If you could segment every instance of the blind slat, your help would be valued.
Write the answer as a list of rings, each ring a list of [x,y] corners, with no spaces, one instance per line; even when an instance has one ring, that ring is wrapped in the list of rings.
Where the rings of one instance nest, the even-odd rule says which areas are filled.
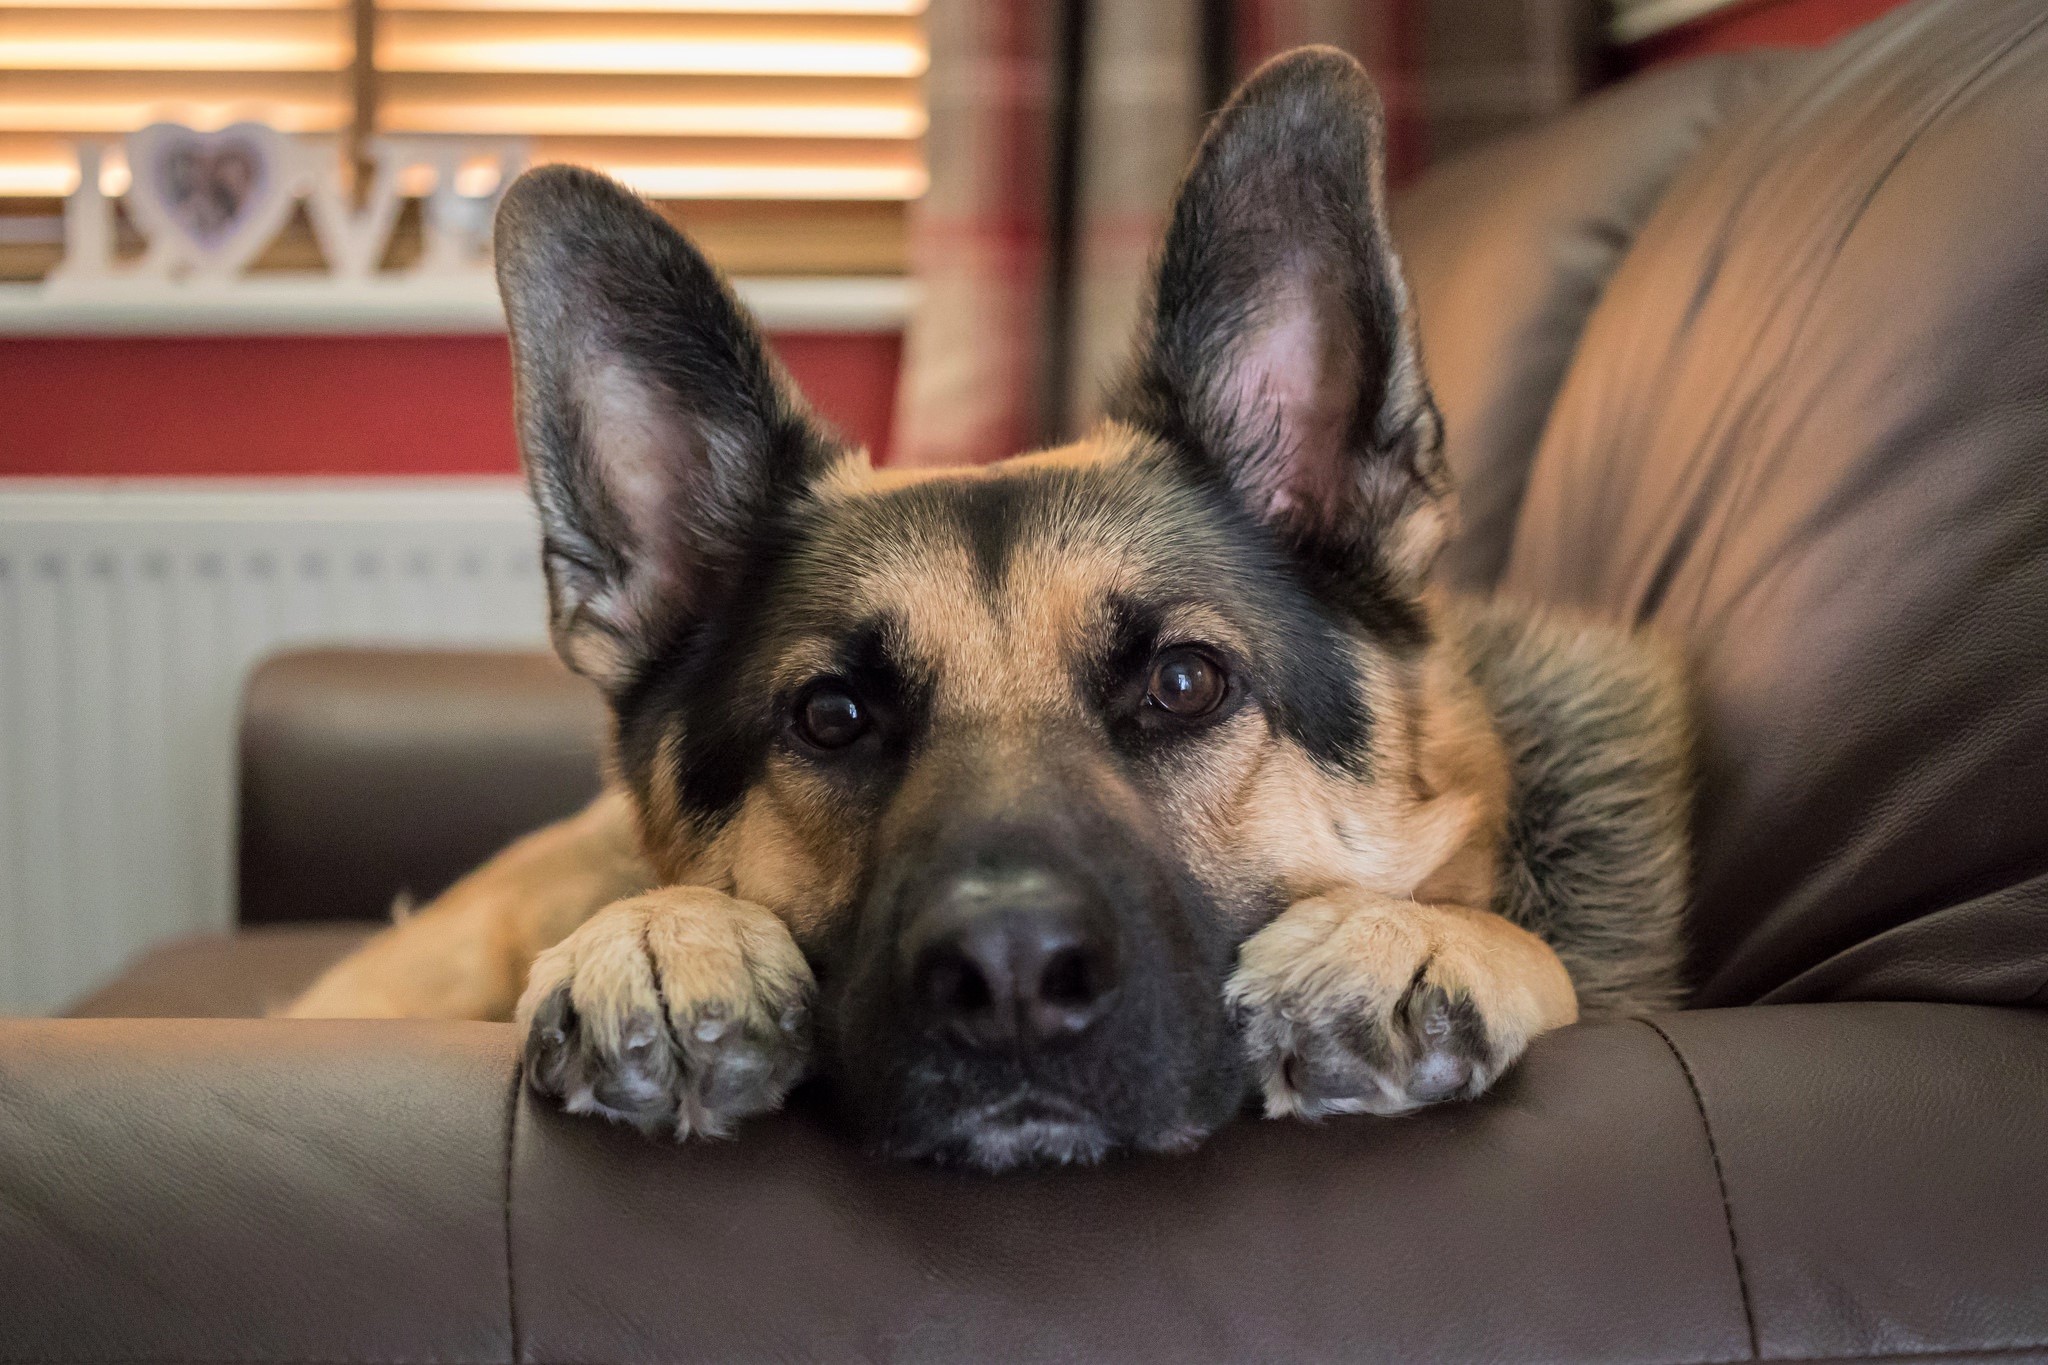
[[[522,72],[907,77],[922,75],[927,53],[915,20],[884,17],[767,16],[750,18],[663,13],[567,13],[555,11],[430,11],[390,9],[380,14],[375,61],[380,71]]]
[[[834,16],[916,16],[926,11],[926,0],[597,0],[582,6],[571,0],[405,0],[404,8],[412,10],[513,12],[518,11],[657,12],[672,14]]]
[[[350,63],[349,31],[346,13],[334,8],[319,10],[88,10],[56,9],[0,9],[0,70],[179,70],[255,71],[340,70]]]
[[[669,77],[447,73],[391,73],[380,84],[380,128],[392,131],[435,131],[472,134],[637,135],[774,138],[915,139],[925,132],[925,111],[914,84],[837,81],[720,81]]]

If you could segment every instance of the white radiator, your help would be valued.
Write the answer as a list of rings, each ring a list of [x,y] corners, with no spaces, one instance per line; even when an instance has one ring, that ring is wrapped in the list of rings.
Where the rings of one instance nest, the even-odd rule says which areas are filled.
[[[43,1013],[104,980],[145,947],[181,934],[226,928],[232,919],[236,719],[240,689],[253,663],[281,647],[317,643],[541,644],[546,636],[536,533],[522,489],[511,479],[466,480],[90,482],[0,479],[0,1013]]]

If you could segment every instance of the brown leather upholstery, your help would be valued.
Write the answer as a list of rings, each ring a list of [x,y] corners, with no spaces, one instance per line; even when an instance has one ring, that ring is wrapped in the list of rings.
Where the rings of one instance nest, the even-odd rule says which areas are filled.
[[[1459,482],[1460,531],[1440,562],[1445,581],[1465,591],[1491,591],[1507,558],[1534,451],[1587,320],[1621,258],[1669,184],[1709,134],[1808,59],[1785,52],[1711,58],[1654,73],[1591,99],[1567,114],[1469,155],[1428,176],[1394,202],[1394,228],[1417,311],[1424,361],[1445,420],[1446,455]]]
[[[512,1093],[508,1030],[487,1025],[68,1020],[0,1022],[0,1358],[12,1362],[365,1362],[509,1360],[505,1242],[506,1137]]]
[[[1502,591],[1644,622],[1686,646],[1702,692],[1704,732],[1696,934],[1700,1003],[1889,997],[2011,1003],[2048,1001],[2048,326],[2048,7],[2035,0],[1947,0],[1912,6],[1827,53],[1715,135],[1667,192],[1591,317],[1534,464]]]
[[[314,919],[387,920],[395,897],[429,898],[516,836],[573,812],[595,795],[605,712],[593,687],[568,673],[549,653],[359,650],[307,650],[275,657],[257,670],[246,689],[242,737],[239,917],[244,925]]]
[[[1897,1357],[2048,1348],[2048,1167],[2039,1145],[2048,1098],[2048,1013],[1876,1003],[1725,1011],[1574,1029],[1544,1040],[1490,1101],[1393,1120],[1240,1124],[1197,1154],[1000,1179],[869,1162],[807,1111],[750,1126],[737,1142],[676,1147],[540,1108],[515,1090],[512,1030],[488,1025],[78,1021],[0,1023],[0,1360],[650,1362],[841,1359],[1142,1361],[1528,1359],[1652,1362]]]
[[[1420,192],[1402,222],[1460,463],[1526,474],[1526,494],[1482,505],[1461,570],[1520,594],[1646,621],[1689,650],[1705,690],[1698,959],[1704,1000],[1747,1005],[1553,1034],[1486,1100],[1400,1119],[1236,1125],[1194,1155],[995,1179],[869,1162],[803,1104],[728,1143],[674,1147],[541,1108],[514,1086],[514,1037],[498,1026],[124,1021],[0,1022],[0,1361],[335,1362],[891,1359],[1236,1360],[2048,1360],[2048,1010],[2048,947],[2048,7],[2035,0],[1927,0],[1838,49],[1770,71],[1733,63],[1648,84]],[[376,915],[400,885],[424,891],[481,852],[492,802],[573,805],[590,784],[588,697],[529,674],[506,692],[498,661],[280,663],[251,694],[252,909]],[[98,1007],[180,1006],[243,971],[300,971],[341,940],[223,941],[180,947]]]
[[[296,924],[259,925],[236,933],[199,936],[168,943],[147,953],[113,981],[75,1002],[67,1013],[79,1017],[166,1018],[259,1018],[291,1002],[328,966],[365,941],[378,925],[367,923],[314,921]]]

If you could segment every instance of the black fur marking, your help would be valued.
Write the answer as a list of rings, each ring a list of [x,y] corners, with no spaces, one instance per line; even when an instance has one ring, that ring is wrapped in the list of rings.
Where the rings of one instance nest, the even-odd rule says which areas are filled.
[[[900,623],[886,617],[864,620],[853,627],[838,647],[837,676],[845,680],[874,715],[870,732],[843,750],[817,758],[819,771],[846,786],[860,786],[872,800],[885,794],[876,785],[893,789],[917,754],[930,710],[932,691],[930,683],[909,666]],[[794,703],[794,697],[778,698],[777,709],[787,715]]]
[[[1326,766],[1362,777],[1368,775],[1371,718],[1358,686],[1358,672],[1343,604],[1321,594],[1298,558],[1286,554],[1270,530],[1252,520],[1213,476],[1204,474],[1190,482],[1226,539],[1233,593],[1245,602],[1245,614],[1257,627],[1250,666],[1254,692],[1274,728]],[[1189,596],[1206,595],[1207,580],[1195,581]],[[1170,463],[1186,476],[1187,465]],[[1382,643],[1400,646],[1400,638]]]
[[[707,611],[684,620],[616,704],[619,764],[625,777],[644,797],[662,740],[680,720],[680,737],[672,779],[686,817],[713,824],[729,815],[759,777],[780,728],[773,704],[744,666],[767,652],[778,627],[768,606],[792,533],[780,518],[768,518],[755,528],[751,545],[730,568],[713,576],[725,585]]]
[[[1225,679],[1226,693],[1221,703],[1200,717],[1179,717],[1166,712],[1149,702],[1148,691],[1153,665],[1164,651],[1161,630],[1164,608],[1178,603],[1142,606],[1117,596],[1109,602],[1110,628],[1105,652],[1082,665],[1081,691],[1098,705],[1110,740],[1127,759],[1138,759],[1168,746],[1197,741],[1202,732],[1234,715],[1247,699],[1247,669],[1242,660],[1211,642],[1178,642],[1165,648],[1199,648]]]
[[[618,702],[621,768],[641,791],[663,735],[679,728],[677,791],[686,816],[712,826],[729,816],[762,774],[770,752],[784,742],[795,692],[772,690],[764,680],[801,633],[835,640],[835,668],[876,715],[872,731],[840,753],[818,759],[817,769],[866,801],[882,802],[918,751],[933,686],[901,643],[901,625],[890,619],[841,616],[830,597],[812,590],[856,567],[833,559],[824,546],[848,539],[846,522],[858,515],[853,509],[825,509],[807,501],[758,519],[747,546],[732,566],[714,575],[725,586],[703,615],[679,627],[640,681]]]
[[[1100,710],[1110,739],[1127,758],[1136,756],[1146,748],[1146,733],[1138,718],[1143,703],[1147,668],[1157,649],[1162,619],[1160,612],[1119,595],[1108,598],[1106,639],[1100,654],[1081,660],[1080,691]]]
[[[1028,491],[1018,482],[1005,479],[974,482],[959,488],[956,515],[973,557],[982,590],[991,600],[1000,592],[1022,519],[1021,512]]]

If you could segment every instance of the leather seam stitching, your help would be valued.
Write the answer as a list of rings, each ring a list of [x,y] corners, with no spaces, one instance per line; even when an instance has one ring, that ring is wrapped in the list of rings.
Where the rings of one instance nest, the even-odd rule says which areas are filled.
[[[1640,1021],[1658,1036],[1675,1060],[1685,1080],[1701,1124],[1720,1197],[1726,1233],[1748,1337],[1751,1361],[1761,1359],[1760,1336],[1746,1272],[1733,1219],[1732,1206],[1725,1170],[1701,1090],[1692,1069],[1676,1043],[1662,1027],[1653,1020],[1646,1018]]]
[[[519,1365],[523,1360],[517,1297],[513,1241],[514,1228],[512,1202],[515,1145],[518,1128],[517,1121],[523,1070],[520,1059],[515,1056],[507,1098],[504,1132],[503,1194],[502,1204],[507,1301],[507,1322],[511,1365]]]
[[[2048,1003],[2048,975],[2044,975],[2036,988],[2021,1000],[2022,1006],[2039,1006]]]

